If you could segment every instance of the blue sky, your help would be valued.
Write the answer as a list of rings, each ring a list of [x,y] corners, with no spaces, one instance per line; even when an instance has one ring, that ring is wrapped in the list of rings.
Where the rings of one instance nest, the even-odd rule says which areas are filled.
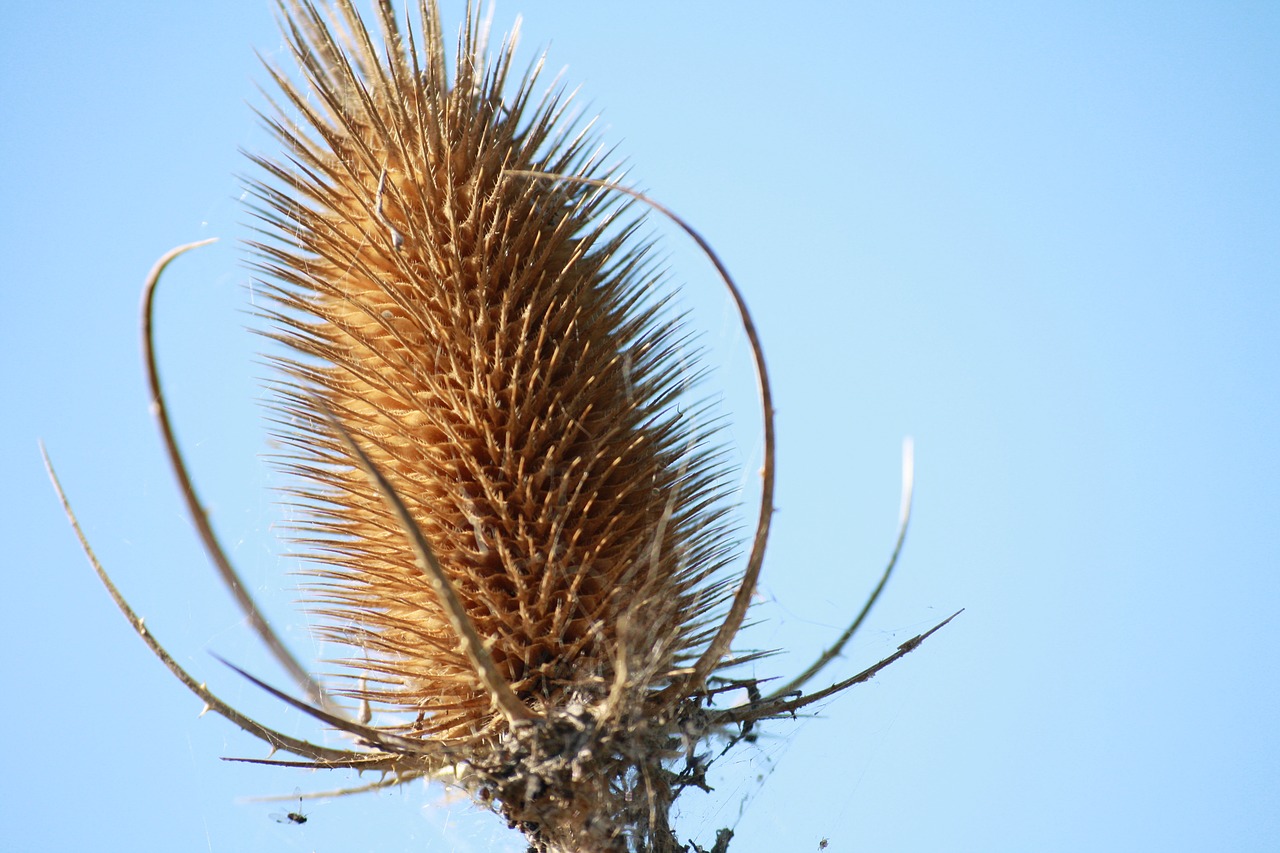
[[[765,342],[779,401],[779,508],[750,644],[786,650],[757,674],[791,674],[819,652],[872,586],[895,532],[899,441],[911,434],[917,445],[917,512],[900,571],[866,629],[831,675],[850,675],[961,606],[966,614],[885,674],[723,762],[717,794],[688,804],[680,826],[707,845],[718,825],[737,828],[733,851],[874,850],[1271,850],[1280,831],[1280,689],[1276,685],[1280,591],[1280,51],[1280,11],[1269,3],[697,4],[504,3],[495,12],[496,32],[523,15],[523,56],[542,46],[629,161],[636,180],[703,230],[741,282]],[[264,754],[250,739],[201,709],[134,637],[86,566],[43,475],[35,439],[44,438],[99,554],[157,635],[220,694],[288,732],[317,736],[315,728],[216,664],[210,650],[280,680],[217,585],[183,516],[147,410],[137,343],[138,286],[155,257],[175,244],[216,235],[221,243],[180,261],[160,298],[161,355],[179,433],[220,533],[296,649],[310,643],[276,534],[255,341],[247,332],[239,147],[271,151],[254,118],[256,56],[281,51],[267,0],[218,3],[21,5],[0,14],[6,186],[0,233],[7,265],[3,441],[9,449],[3,726],[10,732],[0,805],[12,849],[299,850],[520,850],[498,820],[423,788],[307,804],[308,825],[279,826],[245,796],[340,787],[354,779],[223,763],[218,756]],[[689,289],[742,437],[744,470],[754,457],[749,368],[706,265],[673,236],[672,271]],[[461,3],[443,2],[453,32]]]

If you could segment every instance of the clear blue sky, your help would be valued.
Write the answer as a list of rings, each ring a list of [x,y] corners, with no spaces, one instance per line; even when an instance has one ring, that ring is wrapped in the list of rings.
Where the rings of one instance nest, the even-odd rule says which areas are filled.
[[[850,674],[957,608],[966,614],[889,672],[723,764],[719,792],[687,806],[681,828],[706,844],[717,825],[739,830],[732,851],[879,851],[1273,850],[1280,833],[1280,689],[1276,683],[1280,594],[1280,11],[1273,3],[613,4],[503,0],[494,16],[497,33],[524,15],[524,55],[550,43],[549,66],[577,85],[643,186],[701,227],[739,278],[758,320],[778,388],[780,507],[751,642],[789,650],[757,673],[789,674],[818,652],[871,587],[894,534],[900,438],[916,437],[918,510],[898,579],[834,675]],[[6,586],[0,709],[7,742],[0,811],[7,850],[519,851],[499,821],[424,789],[309,804],[306,827],[280,826],[242,796],[351,785],[353,779],[223,763],[218,755],[263,755],[257,743],[210,715],[148,655],[89,571],[43,477],[35,439],[45,439],[101,557],[159,637],[218,692],[288,732],[317,736],[316,729],[217,665],[210,649],[278,679],[210,572],[182,514],[145,403],[135,326],[139,283],[156,256],[175,244],[215,235],[224,241],[177,266],[160,303],[162,359],[179,431],[220,532],[297,649],[309,648],[305,623],[290,612],[292,564],[280,557],[253,336],[248,335],[237,146],[270,150],[247,104],[260,103],[254,50],[280,52],[267,0],[219,3],[19,4],[0,14],[5,335]],[[713,308],[707,338],[733,355],[717,373],[731,390],[751,382],[740,348]],[[672,269],[694,292],[714,292],[706,265],[673,241]],[[744,465],[751,466],[754,421],[743,415]],[[462,0],[442,0],[453,32]]]

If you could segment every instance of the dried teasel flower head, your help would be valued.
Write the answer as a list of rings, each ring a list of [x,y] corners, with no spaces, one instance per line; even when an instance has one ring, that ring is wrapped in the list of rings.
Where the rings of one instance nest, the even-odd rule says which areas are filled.
[[[396,732],[470,750],[487,748],[509,730],[509,719],[468,657],[431,578],[420,566],[395,513],[353,454],[356,445],[399,497],[482,640],[496,675],[531,716],[575,701],[593,705],[609,695],[624,660],[637,701],[687,663],[726,594],[713,580],[731,552],[724,520],[724,474],[709,431],[673,406],[686,380],[679,327],[648,299],[657,277],[616,193],[588,184],[532,180],[518,171],[607,179],[584,135],[565,134],[559,98],[532,99],[533,75],[503,99],[512,57],[508,46],[486,70],[479,33],[469,25],[452,80],[435,11],[428,6],[421,60],[389,17],[382,18],[390,48],[384,58],[347,6],[337,35],[307,6],[287,18],[293,48],[306,73],[302,84],[274,75],[289,104],[271,124],[285,147],[287,163],[255,158],[270,177],[253,185],[270,240],[256,244],[265,287],[278,304],[275,336],[293,351],[281,359],[279,432],[307,519],[300,534],[313,563],[312,602],[328,638],[352,647],[348,693],[399,716]]]
[[[177,451],[150,349],[151,296],[168,254],[149,278],[145,311],[149,377],[166,444],[206,548],[261,636],[307,694],[307,702],[261,686],[355,738],[358,749],[331,749],[289,737],[242,716],[175,664],[88,554],[119,605],[154,651],[209,707],[299,761],[258,762],[383,771],[391,783],[425,777],[452,780],[500,813],[540,851],[684,851],[668,824],[669,807],[684,786],[705,784],[705,740],[740,735],[758,720],[782,716],[867,678],[917,646],[925,634],[854,678],[805,697],[798,690],[848,639],[880,590],[833,649],[800,677],[767,696],[749,681],[719,686],[714,674],[726,667],[760,570],[772,510],[773,410],[758,339],[737,289],[702,239],[677,219],[716,264],[740,309],[760,378],[766,442],[761,509],[745,570],[733,573],[732,492],[715,430],[688,399],[691,354],[679,321],[655,293],[659,281],[634,192],[621,189],[558,92],[537,96],[537,69],[512,81],[512,41],[488,65],[484,35],[470,9],[452,65],[434,2],[419,2],[416,24],[401,24],[387,0],[377,3],[375,36],[348,0],[327,8],[300,1],[281,4],[282,28],[301,77],[268,67],[279,94],[264,119],[285,150],[282,158],[253,157],[263,176],[251,183],[262,236],[253,246],[280,354],[276,429],[301,515],[296,535],[308,559],[307,600],[326,638],[346,649],[336,691],[323,689],[290,654],[259,614],[214,537]],[[751,702],[717,710],[717,693],[746,686]]]

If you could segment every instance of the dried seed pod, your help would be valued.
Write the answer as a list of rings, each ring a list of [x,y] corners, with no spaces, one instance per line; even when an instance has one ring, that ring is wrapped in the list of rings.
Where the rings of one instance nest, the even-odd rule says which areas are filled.
[[[463,755],[510,819],[551,849],[603,849],[656,843],[634,838],[636,804],[670,799],[666,768],[689,694],[656,702],[703,650],[731,592],[720,572],[734,552],[725,518],[731,496],[713,431],[676,403],[687,391],[690,358],[677,321],[653,295],[659,283],[628,198],[591,183],[612,178],[555,95],[535,99],[536,72],[510,86],[512,42],[487,66],[483,35],[469,15],[456,66],[450,69],[436,9],[423,5],[419,33],[400,28],[386,5],[377,10],[382,43],[372,38],[352,6],[341,2],[331,22],[309,3],[285,9],[285,30],[304,79],[271,71],[284,100],[267,120],[286,150],[283,160],[254,158],[267,175],[252,185],[267,238],[255,245],[277,337],[294,353],[280,359],[279,432],[306,516],[298,534],[311,561],[310,601],[328,638],[351,647],[345,693],[381,711],[382,729]],[[405,528],[416,528],[426,547],[412,548]],[[549,184],[523,172],[549,173],[568,179]]]
[[[727,491],[712,432],[673,406],[690,375],[674,362],[683,347],[678,324],[651,297],[657,276],[620,196],[595,186],[539,181],[510,173],[529,169],[574,177],[607,178],[585,136],[563,125],[564,103],[554,95],[534,101],[535,75],[520,80],[509,96],[510,44],[487,69],[479,31],[469,23],[456,69],[450,69],[435,9],[424,8],[421,52],[385,8],[379,17],[388,49],[375,46],[351,7],[340,3],[341,19],[330,27],[310,5],[289,10],[286,27],[305,80],[272,73],[288,104],[268,120],[285,147],[284,161],[255,158],[269,176],[253,185],[269,239],[257,244],[264,287],[277,301],[275,336],[294,351],[281,359],[279,432],[307,519],[300,536],[313,562],[312,602],[330,639],[353,647],[350,693],[398,716],[396,732],[476,750],[507,731],[507,718],[459,645],[454,626],[389,507],[334,429],[345,430],[404,502],[488,651],[499,677],[531,713],[607,696],[623,656],[645,671],[643,690],[665,685],[703,641],[704,624],[726,596],[712,581],[732,551],[724,519]],[[627,623],[643,627],[643,648],[623,634]]]
[[[773,410],[760,345],[741,296],[704,240],[673,216],[715,263],[740,310],[760,379],[765,441],[761,511],[744,569],[735,574],[727,471],[712,422],[688,396],[697,361],[660,292],[637,199],[671,217],[664,208],[618,186],[556,92],[535,98],[536,70],[511,82],[512,42],[487,64],[484,34],[470,12],[451,66],[434,2],[420,0],[417,25],[401,24],[387,0],[376,4],[376,38],[348,0],[327,11],[307,2],[281,3],[282,26],[301,78],[270,68],[281,99],[264,118],[285,150],[282,158],[253,157],[263,173],[251,185],[263,237],[253,245],[279,354],[276,428],[302,517],[295,534],[308,559],[307,600],[326,638],[348,649],[335,694],[320,687],[261,617],[212,532],[178,451],[159,384],[151,338],[152,295],[164,266],[188,247],[166,254],[148,278],[143,319],[152,396],[175,471],[207,550],[261,637],[308,696],[300,701],[238,670],[273,694],[356,739],[360,749],[325,748],[277,732],[237,712],[176,664],[115,589],[67,509],[91,561],[124,614],[160,659],[214,711],[299,760],[257,762],[390,772],[384,785],[425,777],[449,779],[501,814],[539,851],[685,851],[668,824],[669,807],[685,786],[705,786],[707,738],[745,738],[755,721],[782,716],[864,680],[920,645],[926,633],[856,676],[806,697],[798,691],[847,642],[883,587],[884,579],[847,632],[813,667],[778,691],[763,696],[754,682],[709,683],[726,661],[760,571],[772,510]],[[901,532],[884,578],[893,568],[910,513],[910,460],[907,456]],[[748,705],[718,711],[717,693],[746,687]],[[713,849],[725,850],[733,833],[722,829]]]

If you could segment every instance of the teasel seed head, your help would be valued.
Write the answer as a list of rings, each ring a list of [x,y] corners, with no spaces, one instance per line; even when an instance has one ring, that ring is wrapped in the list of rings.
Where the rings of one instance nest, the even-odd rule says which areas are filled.
[[[263,312],[277,341],[276,424],[307,567],[307,600],[326,638],[347,649],[339,675],[353,712],[309,673],[266,619],[216,536],[179,448],[156,366],[154,295],[167,264],[204,241],[174,248],[158,261],[144,284],[142,332],[150,402],[182,496],[205,551],[254,632],[306,697],[299,699],[224,661],[260,688],[355,740],[352,749],[316,744],[264,725],[227,703],[179,664],[129,604],[94,553],[46,454],[49,475],[89,562],[140,639],[205,706],[271,747],[272,756],[231,759],[262,764],[381,772],[380,781],[337,793],[354,793],[423,778],[442,778],[462,786],[524,833],[532,853],[688,853],[670,828],[669,809],[685,787],[706,787],[707,741],[724,737],[722,755],[762,721],[786,717],[867,680],[920,646],[958,612],[850,678],[805,694],[813,677],[840,655],[882,592],[907,536],[913,480],[911,442],[905,443],[899,535],[879,583],[846,630],[808,669],[765,694],[757,681],[712,675],[760,655],[730,656],[760,573],[772,518],[775,444],[772,396],[761,343],[741,292],[705,239],[674,213],[618,181],[556,90],[534,99],[539,65],[512,81],[512,41],[487,65],[483,30],[469,9],[451,74],[435,2],[419,0],[417,24],[399,22],[388,0],[375,0],[376,38],[348,0],[322,10],[308,0],[281,0],[282,29],[301,78],[268,66],[281,98],[263,118],[284,148],[283,158],[253,157],[264,174],[250,182],[261,230],[255,266],[275,304]],[[636,201],[660,213],[696,242],[721,277],[738,312],[756,370],[763,428],[760,504],[749,554],[740,573],[728,569],[736,554],[728,471],[707,406],[691,398],[698,356],[667,303]],[[717,696],[746,690],[747,703],[719,708]],[[724,853],[733,832],[722,828],[711,850]]]
[[[577,714],[641,713],[646,700],[705,647],[714,619],[730,593],[722,571],[732,554],[726,471],[713,431],[687,403],[691,347],[658,291],[661,279],[628,201],[595,185],[535,180],[512,172],[534,171],[587,179],[614,179],[556,92],[536,100],[537,68],[512,83],[512,41],[487,66],[483,35],[470,16],[451,72],[435,6],[424,4],[418,34],[399,27],[385,5],[378,12],[385,53],[346,2],[330,22],[310,3],[284,9],[285,32],[304,79],[271,71],[283,99],[266,120],[286,151],[283,159],[253,158],[267,175],[251,184],[266,238],[254,244],[263,285],[275,300],[272,335],[290,350],[279,358],[278,434],[305,518],[296,533],[310,562],[309,602],[329,639],[349,647],[347,693],[392,717],[391,732],[484,753],[510,734],[510,720],[496,707],[388,503],[352,456],[344,432],[389,483],[432,550],[498,671],[523,706],[538,717],[573,705]]]

